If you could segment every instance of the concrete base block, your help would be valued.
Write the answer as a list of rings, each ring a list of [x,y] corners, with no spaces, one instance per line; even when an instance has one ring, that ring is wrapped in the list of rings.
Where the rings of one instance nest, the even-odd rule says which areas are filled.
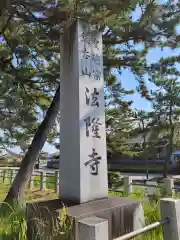
[[[108,221],[104,219],[100,218],[95,217],[97,216],[93,216],[88,218],[83,219],[78,222],[78,239],[81,240],[103,240],[108,240]]]
[[[61,209],[65,206],[67,206],[67,213],[70,218],[74,220],[74,236],[75,240],[79,240],[78,235],[79,221],[94,216],[107,220],[108,220],[108,224],[109,240],[116,238],[132,231],[140,228],[144,226],[144,214],[142,206],[140,201],[129,199],[131,198],[123,198],[115,196],[104,199],[90,202],[78,205],[74,205],[72,202],[64,201],[62,203],[61,199],[52,200],[44,202],[30,203],[27,204],[28,231],[28,240],[32,240],[34,239],[32,235],[33,232],[36,232],[35,227],[37,227],[37,223],[33,224],[33,218],[39,218],[43,220],[39,222],[45,222],[45,224],[41,224],[41,229],[39,226],[37,231],[40,231],[42,235],[41,239],[45,240],[49,239],[49,236],[52,236],[53,228],[55,221],[57,224],[59,217],[59,213]],[[50,239],[56,239],[55,237]]]
[[[160,204],[161,214],[162,218],[169,218],[169,223],[164,225],[163,230],[163,240],[179,240],[180,238],[180,223],[179,225],[180,219],[180,200],[178,199],[166,198],[164,198],[160,200]]]
[[[129,195],[130,194],[134,193],[133,192],[132,181],[132,176],[127,176],[125,177],[124,178],[124,192]]]
[[[164,186],[165,194],[169,196],[172,196],[173,195],[175,191],[174,190],[174,179],[170,178],[165,178],[164,181]]]

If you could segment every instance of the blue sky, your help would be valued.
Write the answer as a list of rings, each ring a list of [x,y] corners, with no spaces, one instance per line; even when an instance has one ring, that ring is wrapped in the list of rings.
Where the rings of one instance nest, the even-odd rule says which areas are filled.
[[[147,56],[147,60],[148,64],[154,63],[159,61],[161,57],[166,58],[172,56],[176,56],[180,55],[180,48],[178,49],[173,50],[167,47],[162,50],[160,49],[162,48],[155,48],[150,50]],[[120,77],[122,83],[122,87],[128,90],[135,90],[137,85],[137,82],[133,74],[128,70],[124,70],[122,73]],[[133,108],[142,109],[147,111],[151,111],[151,106],[150,102],[144,99],[136,92],[136,93],[125,98],[125,99],[132,100],[133,102],[132,106]],[[132,17],[135,21],[138,20],[141,14],[141,10],[138,6],[134,12],[133,11]],[[155,86],[151,83],[147,81],[146,80],[146,84],[149,89],[155,89]],[[168,1],[164,0],[157,0],[157,3],[161,4]],[[176,29],[178,33],[179,35],[180,33],[180,24],[179,24]],[[180,68],[180,64],[177,66],[179,70]],[[137,46],[141,48],[141,45]],[[177,2],[176,0],[174,1]]]
[[[171,56],[176,56],[180,54],[180,48],[178,49],[173,50],[167,47],[162,51],[160,48],[156,48],[149,51],[147,58],[148,63],[154,63],[158,61],[159,61],[159,59],[163,57],[164,58]],[[151,110],[151,104],[146,100],[142,98],[141,98],[140,94],[136,93],[127,97],[125,98],[129,100],[133,100],[132,108],[133,107],[134,108],[146,110],[146,111]],[[122,86],[126,89],[128,90],[132,89],[136,89],[137,83],[133,74],[128,70],[124,70],[120,78],[122,82]],[[149,89],[153,88],[155,89],[154,85],[151,83],[147,81],[146,83]],[[180,66],[176,66],[179,68],[180,70]]]

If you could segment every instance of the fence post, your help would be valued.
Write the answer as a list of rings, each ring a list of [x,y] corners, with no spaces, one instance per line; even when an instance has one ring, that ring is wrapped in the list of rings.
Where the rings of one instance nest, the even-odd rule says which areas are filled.
[[[56,171],[55,174],[55,191],[58,195],[59,193],[59,171]]]
[[[40,172],[40,190],[45,190],[46,188],[46,172]]]
[[[76,239],[81,240],[102,240],[107,240],[109,239],[108,232],[108,221],[109,220],[100,218],[93,216],[92,217],[86,218],[79,221],[78,222],[78,232],[76,238]]]
[[[3,170],[1,168],[0,173],[0,180],[2,183],[3,179]]]
[[[6,183],[7,174],[7,170],[4,170],[3,175],[3,183]]]
[[[180,226],[179,222],[180,210],[180,201],[179,199],[165,198],[160,200],[160,207],[162,219],[168,217],[169,219],[169,223],[164,225],[163,230],[163,240],[168,240],[172,239],[175,240],[179,240],[180,238]]]
[[[124,179],[124,192],[129,195],[130,194],[133,192],[132,185],[132,177],[130,176],[125,176]]]
[[[165,178],[164,181],[164,190],[166,195],[171,196],[174,194],[174,180],[171,178]]]
[[[32,189],[34,188],[34,179],[35,175],[34,177],[34,171],[31,176],[29,184],[29,188]]]
[[[2,181],[4,184],[5,180],[5,170],[3,170],[2,173]]]
[[[12,184],[13,178],[13,169],[8,170],[10,171],[9,177],[9,181],[11,185]]]
[[[18,172],[16,170],[12,170],[12,182],[13,182],[16,176],[16,172]]]

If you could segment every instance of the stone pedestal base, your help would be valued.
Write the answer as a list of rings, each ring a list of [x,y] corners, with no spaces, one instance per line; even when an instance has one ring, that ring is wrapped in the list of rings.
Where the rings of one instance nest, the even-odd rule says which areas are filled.
[[[128,198],[124,198],[115,196],[104,199],[77,205],[72,204],[74,203],[68,202],[61,202],[61,199],[57,199],[44,202],[30,203],[27,204],[28,231],[28,240],[34,239],[33,233],[37,236],[37,231],[36,227],[38,227],[38,233],[40,230],[41,237],[39,238],[44,240],[51,239],[60,239],[60,233],[56,234],[59,224],[58,222],[61,209],[65,206],[67,207],[67,212],[68,216],[74,220],[74,232],[75,240],[79,240],[78,221],[93,216],[108,220],[109,240],[111,240],[132,231],[142,227],[144,224],[144,214],[142,206],[139,201]],[[37,221],[32,218],[41,219]]]

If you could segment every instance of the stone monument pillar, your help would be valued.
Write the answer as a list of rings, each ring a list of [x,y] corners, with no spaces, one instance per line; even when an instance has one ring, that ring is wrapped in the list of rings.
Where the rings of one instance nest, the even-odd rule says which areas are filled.
[[[59,199],[56,199],[27,205],[28,227],[28,240],[33,240],[33,234],[39,232],[43,240],[52,238],[53,234],[52,224],[59,218],[59,212],[65,204],[68,216],[74,220],[75,231],[74,240],[80,240],[87,236],[87,239],[107,239],[112,240],[126,233],[142,227],[143,223],[143,210],[140,202],[129,198],[123,198],[116,196],[108,197],[107,163],[106,148],[105,118],[104,103],[103,55],[102,42],[102,34],[92,29],[89,23],[82,21],[78,19],[65,29],[64,33],[60,40],[61,44],[61,55],[60,110],[60,160]],[[46,224],[39,229],[36,223],[32,224],[32,218],[45,220]],[[107,221],[108,223],[108,232],[107,229]]]
[[[68,28],[60,39],[61,45],[61,57],[60,108],[61,113],[60,122],[60,196],[62,200],[70,200],[77,203],[87,202],[108,197],[107,165],[106,146],[105,120],[104,93],[103,62],[102,34],[91,28],[89,24],[78,19]]]

